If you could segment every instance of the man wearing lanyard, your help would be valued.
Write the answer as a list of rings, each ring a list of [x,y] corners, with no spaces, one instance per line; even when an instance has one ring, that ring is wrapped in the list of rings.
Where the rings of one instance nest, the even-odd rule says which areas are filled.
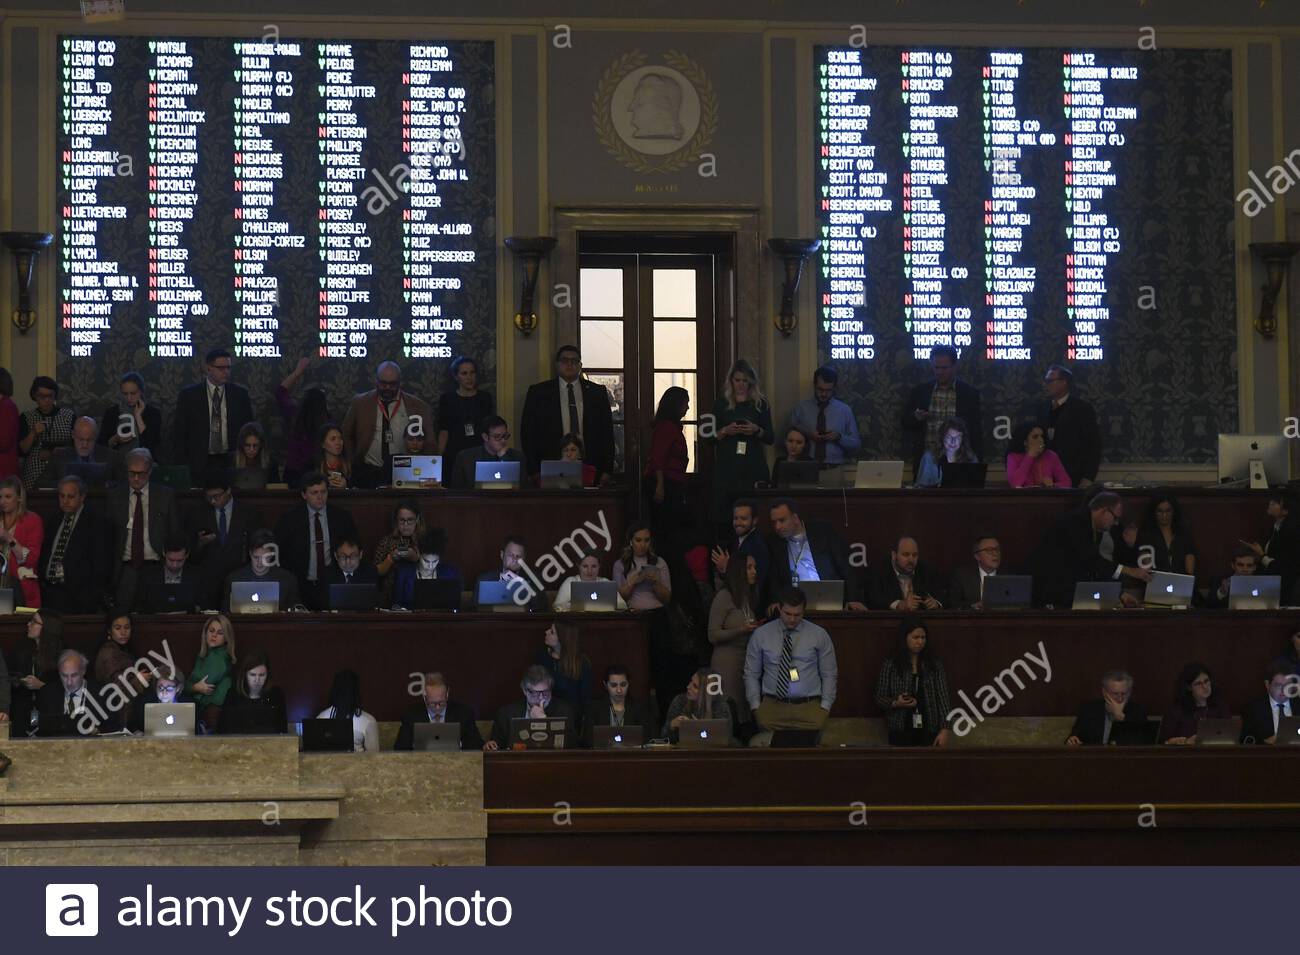
[[[407,438],[412,434],[432,435],[434,423],[428,404],[401,388],[401,368],[391,360],[379,364],[376,372],[375,389],[355,396],[346,414],[342,428],[345,450],[353,459],[353,483],[355,487],[370,488],[386,485],[391,481],[392,455],[408,453]]]
[[[838,672],[834,648],[827,630],[804,619],[806,596],[796,587],[787,587],[780,596],[778,618],[754,630],[747,648],[744,674],[746,697],[761,730],[768,731],[787,729],[802,730],[820,730],[825,725],[836,696]]]
[[[802,581],[843,580],[847,610],[865,611],[861,583],[850,565],[847,544],[823,521],[802,522],[791,499],[778,499],[771,504],[769,515],[775,537],[770,540],[770,568],[768,582],[770,592],[774,595]],[[768,613],[776,613],[776,606],[773,602]]]

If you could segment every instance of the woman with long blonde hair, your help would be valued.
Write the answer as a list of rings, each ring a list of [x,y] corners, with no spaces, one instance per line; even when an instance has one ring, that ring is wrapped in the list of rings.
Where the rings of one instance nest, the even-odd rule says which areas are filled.
[[[711,422],[701,422],[700,437],[716,441],[710,519],[725,530],[722,537],[730,536],[731,509],[736,498],[751,493],[757,483],[768,481],[769,474],[765,448],[775,440],[771,405],[763,393],[757,373],[751,363],[739,358],[728,372],[723,395],[714,404]],[[711,431],[706,431],[706,424],[711,425]]]
[[[197,659],[186,685],[190,697],[196,704],[196,710],[207,732],[215,732],[220,718],[221,709],[233,683],[233,670],[237,660],[233,627],[229,618],[222,613],[207,617],[201,629]]]

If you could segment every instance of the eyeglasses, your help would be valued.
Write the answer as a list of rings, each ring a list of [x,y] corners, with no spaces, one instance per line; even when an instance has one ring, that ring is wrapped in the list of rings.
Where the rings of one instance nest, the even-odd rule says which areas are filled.
[[[36,391],[36,400],[52,400],[58,396],[54,392],[46,391]]]
[[[1196,680],[1192,681],[1191,686],[1198,687],[1207,687],[1211,685],[1211,680],[1207,677],[1203,677]]]
[[[232,367],[232,363],[227,363],[223,364],[213,364],[208,366],[215,370],[222,371],[230,371]]]
[[[1001,550],[1000,546],[987,546],[978,549],[977,553],[1000,553]]]
[[[566,355],[559,358],[558,361],[561,364],[580,364],[581,360],[579,356],[570,355]]]
[[[150,473],[149,469],[142,470],[132,469],[127,470],[128,475],[138,477],[147,477]]]
[[[511,432],[506,431],[504,432],[489,432],[486,436],[492,440],[502,441],[511,439]]]

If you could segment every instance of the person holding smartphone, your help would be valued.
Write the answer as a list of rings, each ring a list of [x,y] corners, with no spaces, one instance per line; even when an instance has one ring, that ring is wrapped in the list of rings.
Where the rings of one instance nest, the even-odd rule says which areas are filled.
[[[425,536],[427,529],[424,523],[417,503],[412,500],[401,500],[394,509],[391,532],[380,540],[374,552],[374,563],[380,579],[379,606],[386,607],[392,605],[395,583],[398,577],[397,571],[403,564],[418,565],[420,560],[419,541]]]
[[[774,430],[770,402],[762,392],[756,371],[748,361],[739,358],[729,371],[723,396],[715,402],[712,415],[713,431],[711,435],[701,426],[701,437],[716,440],[710,519],[719,529],[719,538],[729,537],[732,503],[739,497],[748,495],[759,482],[766,482],[770,477],[765,447],[774,443]]]
[[[890,746],[946,746],[952,736],[948,716],[952,709],[948,684],[943,664],[930,652],[927,626],[916,617],[906,617],[901,622],[893,651],[882,667],[875,693],[875,701],[887,714],[888,738]]]

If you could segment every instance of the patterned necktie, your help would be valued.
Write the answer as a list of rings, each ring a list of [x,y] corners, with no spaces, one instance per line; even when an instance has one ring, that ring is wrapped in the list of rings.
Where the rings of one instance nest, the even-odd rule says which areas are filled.
[[[827,405],[819,402],[818,405],[818,413],[816,427],[818,434],[824,433],[827,429],[827,416],[826,418]],[[815,460],[819,462],[824,462],[826,457],[826,442],[822,441],[815,441]]]
[[[792,666],[792,630],[786,629],[784,633],[780,666],[777,675],[777,697],[784,700],[789,698],[790,678],[790,673]]]
[[[228,526],[226,514],[226,510],[223,506],[217,509],[218,515],[218,537],[219,541],[222,546],[226,545],[228,534]]]
[[[581,432],[576,399],[574,383],[570,382],[567,386],[568,394],[568,407],[569,423],[568,432],[574,434],[580,434]]]
[[[131,547],[131,564],[138,569],[143,563],[145,558],[144,551],[145,536],[144,521],[145,523],[142,495],[141,491],[137,490],[133,492],[135,496],[134,512],[132,522]]]
[[[212,391],[209,454],[223,454],[222,404],[223,394],[222,388],[216,387]]]
[[[391,469],[392,448],[391,413],[387,403],[381,403],[382,428],[381,435],[381,453],[384,469]]]
[[[64,516],[55,544],[49,564],[49,577],[57,582],[61,582],[63,578],[63,570],[62,565],[68,543],[76,521],[76,515],[69,514]]]
[[[326,566],[326,553],[323,527],[319,510],[314,515],[314,523],[316,570],[316,579],[320,580]]]

